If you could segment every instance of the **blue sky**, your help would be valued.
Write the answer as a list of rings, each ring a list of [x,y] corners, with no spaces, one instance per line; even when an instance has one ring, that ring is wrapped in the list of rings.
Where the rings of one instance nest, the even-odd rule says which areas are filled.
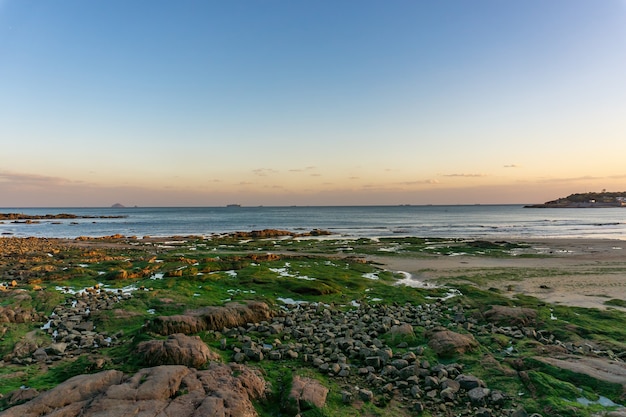
[[[218,205],[237,203],[249,205],[336,204],[452,204],[540,202],[575,192],[626,189],[623,157],[626,153],[626,11],[625,0],[435,1],[137,1],[0,0],[0,206],[107,206],[117,201],[130,205]]]

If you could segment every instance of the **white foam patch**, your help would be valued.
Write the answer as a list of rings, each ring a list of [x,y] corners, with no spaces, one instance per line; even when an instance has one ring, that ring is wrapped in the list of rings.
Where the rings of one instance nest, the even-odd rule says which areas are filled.
[[[285,268],[269,268],[269,270],[283,277],[292,277],[295,275],[293,275]]]
[[[291,298],[286,298],[278,297],[277,300],[283,302],[284,304],[291,305],[307,304],[308,302],[301,300],[295,300]]]
[[[376,272],[372,273],[366,273],[362,275],[362,277],[367,279],[374,280],[378,280],[379,278],[378,273]]]
[[[403,285],[416,288],[438,288],[437,285],[416,279],[412,274],[404,271],[397,271],[395,272],[402,275],[405,277],[395,282],[394,286],[395,285]]]

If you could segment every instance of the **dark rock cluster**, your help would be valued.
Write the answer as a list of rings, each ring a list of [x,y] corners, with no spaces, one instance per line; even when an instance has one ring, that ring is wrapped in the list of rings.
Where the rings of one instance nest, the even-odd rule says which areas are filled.
[[[91,288],[63,304],[57,306],[41,329],[50,336],[49,342],[43,343],[29,344],[27,348],[22,347],[23,343],[18,343],[11,354],[4,358],[16,364],[29,364],[35,362],[43,362],[50,363],[66,356],[74,356],[86,351],[96,351],[101,347],[107,347],[118,343],[122,333],[110,334],[98,330],[94,325],[92,313],[114,309],[120,301],[131,297],[130,293],[114,293]],[[28,342],[28,337],[23,341]]]
[[[321,304],[304,304],[289,306],[270,320],[254,324],[222,329],[222,349],[233,349],[235,362],[243,363],[264,360],[295,360],[304,362],[338,381],[344,388],[342,395],[345,403],[357,401],[383,403],[395,398],[416,411],[428,410],[436,416],[451,412],[455,415],[508,416],[516,412],[514,401],[508,394],[494,388],[489,388],[480,378],[463,373],[463,366],[457,363],[431,364],[424,356],[425,347],[401,341],[403,336],[410,343],[414,326],[424,327],[428,334],[429,346],[441,358],[453,357],[476,349],[478,344],[467,328],[472,328],[472,319],[464,319],[457,332],[442,326],[443,319],[455,313],[441,303],[414,306],[362,306],[357,309],[345,311]],[[391,336],[397,338],[393,349],[387,342]],[[229,344],[228,340],[236,340]]]

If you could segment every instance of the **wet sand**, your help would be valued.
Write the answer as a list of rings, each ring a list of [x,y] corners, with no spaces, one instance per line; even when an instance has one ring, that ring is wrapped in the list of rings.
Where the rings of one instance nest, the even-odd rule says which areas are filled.
[[[498,279],[489,280],[485,286],[497,288],[506,294],[513,295],[519,293],[535,296],[547,302],[573,306],[606,308],[605,301],[612,299],[626,300],[626,241],[614,240],[563,239],[555,240],[525,240],[541,257],[518,257],[496,258],[481,256],[437,256],[425,258],[405,258],[397,256],[370,256],[368,259],[381,264],[387,269],[394,271],[402,271],[410,273],[413,279],[425,282],[453,282],[464,275],[499,274]]]

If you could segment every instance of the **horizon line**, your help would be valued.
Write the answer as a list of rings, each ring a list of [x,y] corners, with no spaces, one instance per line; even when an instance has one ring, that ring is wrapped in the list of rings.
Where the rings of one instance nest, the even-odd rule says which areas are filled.
[[[331,207],[424,207],[468,206],[521,206],[533,204],[544,204],[542,203],[467,203],[433,204],[428,203],[424,204],[407,204],[357,204],[351,205],[339,204],[335,205],[331,204],[319,205],[242,205],[244,204],[208,205],[170,206],[165,205],[153,206],[148,205],[146,206],[134,205],[117,207],[111,206],[24,206],[0,207],[0,210],[17,209],[114,209],[112,210],[143,208],[227,208],[231,209],[246,208],[292,208],[303,207],[301,208],[314,207],[324,208]]]

